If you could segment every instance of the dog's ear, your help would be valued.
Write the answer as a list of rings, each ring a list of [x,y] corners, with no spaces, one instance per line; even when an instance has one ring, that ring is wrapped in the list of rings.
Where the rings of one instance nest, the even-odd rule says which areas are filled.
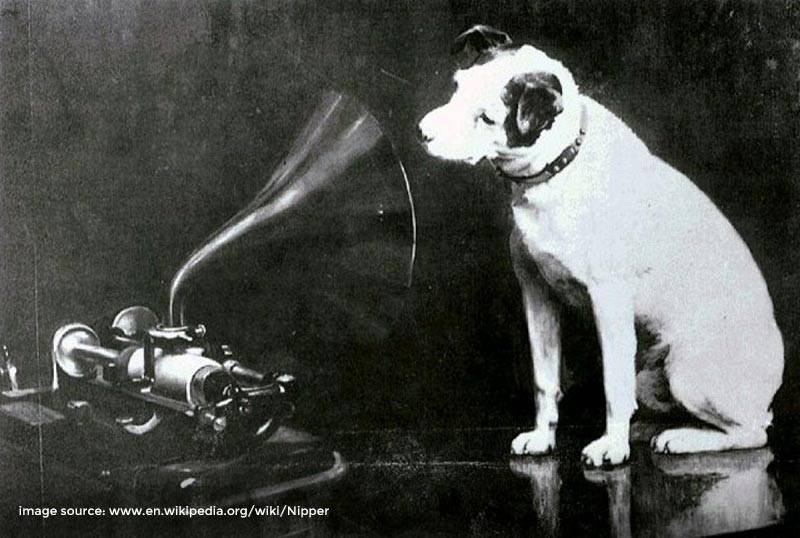
[[[451,48],[451,54],[458,54],[464,52],[471,54],[480,54],[488,50],[513,43],[510,36],[504,32],[488,26],[482,25],[475,25],[459,35],[455,40]]]
[[[562,96],[562,86],[554,74],[540,72],[517,75],[507,84],[504,100],[509,109],[509,113],[505,125],[509,140],[509,146],[532,145],[543,130],[550,128],[556,116],[563,111]]]

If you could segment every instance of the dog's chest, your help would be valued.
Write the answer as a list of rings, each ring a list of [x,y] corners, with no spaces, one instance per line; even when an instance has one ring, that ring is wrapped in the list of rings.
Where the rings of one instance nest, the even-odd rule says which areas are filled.
[[[576,229],[577,223],[569,216],[557,211],[549,211],[530,204],[516,204],[512,207],[513,219],[515,228],[516,244],[512,247],[522,251],[516,254],[524,256],[535,264],[540,274],[554,291],[567,303],[576,307],[583,307],[589,303],[589,296],[582,277],[582,263],[580,253],[582,249],[576,243],[579,236]]]

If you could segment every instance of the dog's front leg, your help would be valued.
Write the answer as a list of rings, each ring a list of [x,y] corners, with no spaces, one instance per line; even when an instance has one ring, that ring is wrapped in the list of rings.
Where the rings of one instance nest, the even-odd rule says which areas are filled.
[[[589,291],[601,347],[604,389],[606,404],[606,429],[605,434],[585,447],[582,452],[582,459],[585,464],[596,467],[605,464],[617,465],[627,460],[630,452],[629,439],[630,419],[636,408],[635,381],[635,366],[636,338],[634,324],[633,299],[629,288],[621,282],[603,282],[590,285]]]
[[[529,275],[518,271],[528,329],[533,368],[536,412],[535,429],[518,435],[512,442],[512,454],[539,454],[549,452],[555,447],[555,431],[558,420],[558,401],[560,397],[560,362],[561,358],[560,321],[557,307],[550,297],[550,292],[544,283]]]

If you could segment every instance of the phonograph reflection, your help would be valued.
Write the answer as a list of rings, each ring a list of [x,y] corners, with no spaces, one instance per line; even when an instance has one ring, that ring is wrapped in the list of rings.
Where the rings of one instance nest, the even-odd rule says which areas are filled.
[[[328,332],[341,338],[378,338],[385,335],[410,283],[415,251],[415,225],[413,205],[405,172],[376,119],[352,97],[327,91],[275,171],[248,204],[214,232],[207,241],[190,254],[172,279],[165,319],[143,306],[126,307],[102,327],[73,322],[59,327],[52,339],[53,380],[48,395],[34,389],[5,386],[1,418],[33,427],[72,428],[81,431],[74,449],[89,456],[80,459],[92,473],[101,466],[105,482],[133,495],[129,502],[171,499],[188,503],[214,501],[221,505],[255,502],[294,489],[333,480],[345,471],[340,455],[311,436],[285,426],[294,409],[295,378],[262,358],[255,361],[218,336],[228,334],[217,329],[216,320],[231,318],[230,323],[246,327],[248,311],[224,311],[231,278],[266,284],[260,293],[246,293],[227,304],[259,304],[260,320],[247,330],[278,339],[298,330]],[[199,314],[214,313],[211,324]],[[49,420],[29,420],[34,414]],[[330,327],[316,325],[328,320]]]
[[[608,470],[583,470],[584,480],[604,488],[608,505],[608,531],[611,536],[652,536],[699,537],[767,528],[781,523],[785,512],[782,496],[775,479],[768,467],[774,458],[770,448],[686,455],[652,455],[645,446],[635,446],[631,464]],[[564,536],[564,523],[560,517],[560,503],[569,492],[562,490],[558,459],[554,456],[511,459],[510,467],[513,473],[530,481],[533,506],[537,523],[536,536]],[[581,513],[572,513],[564,517],[581,518]],[[583,481],[578,487],[587,487]]]

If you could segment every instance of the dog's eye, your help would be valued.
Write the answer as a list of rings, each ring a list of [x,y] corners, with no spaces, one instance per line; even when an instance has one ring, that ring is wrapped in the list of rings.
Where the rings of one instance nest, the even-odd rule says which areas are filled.
[[[479,119],[488,125],[494,125],[497,123],[496,122],[487,116],[485,112],[483,112],[479,117]]]

